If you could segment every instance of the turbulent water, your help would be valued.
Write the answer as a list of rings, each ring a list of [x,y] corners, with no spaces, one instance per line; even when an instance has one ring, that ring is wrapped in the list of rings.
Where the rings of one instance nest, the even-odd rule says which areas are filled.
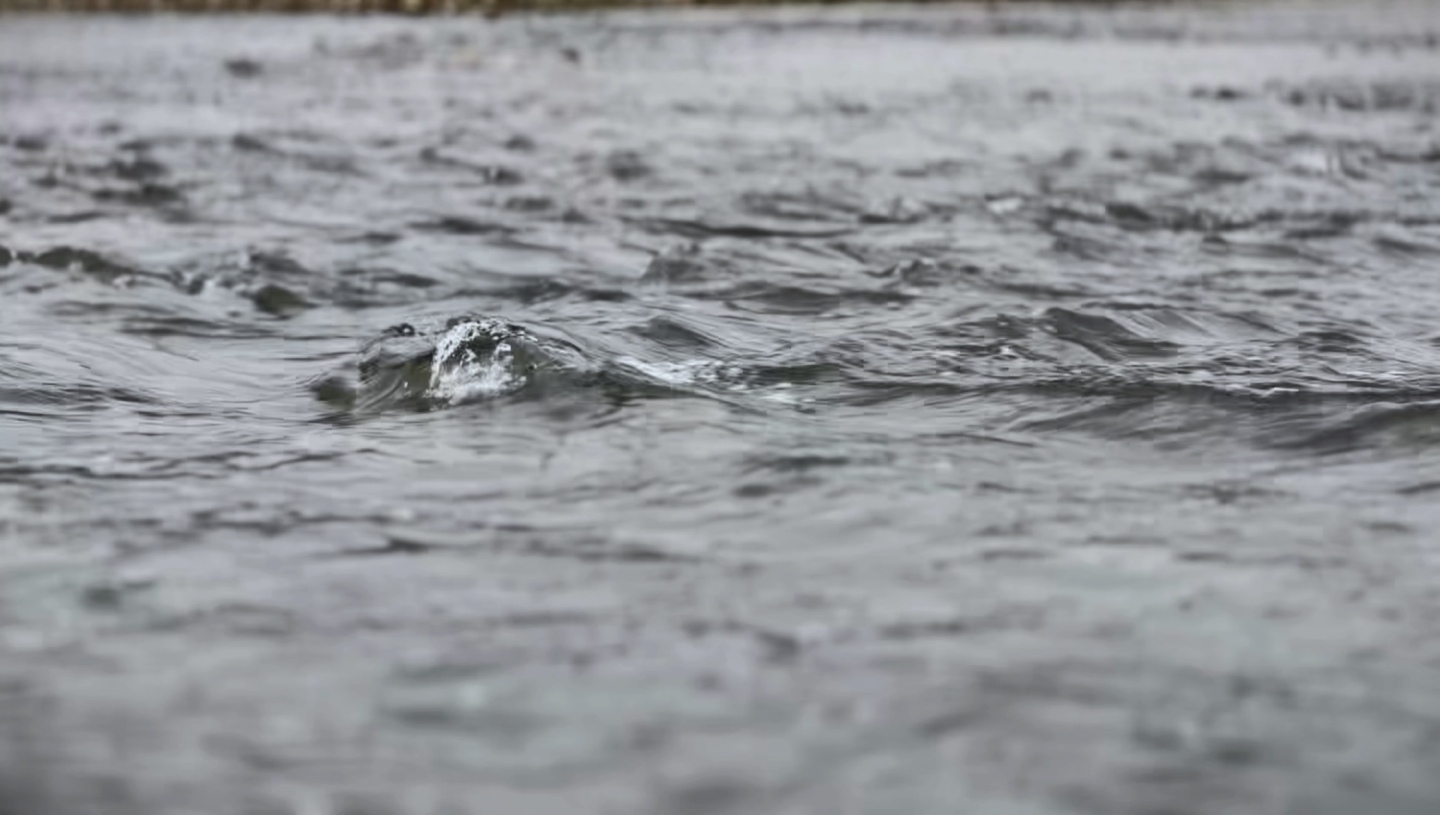
[[[1303,815],[1428,815],[1440,810],[1440,320],[1440,10],[1427,2],[1276,6],[862,8],[451,20],[0,18],[0,814],[15,815],[460,815],[464,813]]]

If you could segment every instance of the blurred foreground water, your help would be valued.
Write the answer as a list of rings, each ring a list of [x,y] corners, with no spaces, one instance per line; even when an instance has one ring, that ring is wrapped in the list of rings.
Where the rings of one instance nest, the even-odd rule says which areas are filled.
[[[0,17],[0,814],[9,815],[584,813],[987,813],[1429,815],[1440,810],[1440,507],[1440,132],[1440,10],[1415,2],[1247,6],[789,9],[486,20]]]

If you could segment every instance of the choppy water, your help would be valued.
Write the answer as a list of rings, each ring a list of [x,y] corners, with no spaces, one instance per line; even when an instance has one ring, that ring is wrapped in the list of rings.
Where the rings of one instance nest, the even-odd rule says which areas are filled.
[[[7,815],[508,813],[986,813],[1427,815],[1440,809],[1440,509],[1440,132],[1440,14],[1425,3],[1279,7],[849,9],[485,20],[0,18],[0,813]]]

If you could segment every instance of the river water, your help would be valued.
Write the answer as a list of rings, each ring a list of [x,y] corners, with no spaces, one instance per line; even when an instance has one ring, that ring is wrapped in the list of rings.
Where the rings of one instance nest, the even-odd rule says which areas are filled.
[[[285,18],[0,18],[0,806],[3,815],[449,815],[453,813],[1427,815],[1440,809],[1440,327],[1439,10],[1425,2],[1285,5],[853,8],[448,20]]]

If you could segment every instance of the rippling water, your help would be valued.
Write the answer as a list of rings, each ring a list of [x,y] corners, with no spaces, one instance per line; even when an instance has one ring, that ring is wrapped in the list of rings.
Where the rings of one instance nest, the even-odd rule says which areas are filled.
[[[1428,815],[1440,808],[1440,585],[1435,581],[1440,484],[1440,133],[1440,14],[1421,2],[1286,7],[849,9],[484,20],[0,18],[0,814],[981,813]]]

